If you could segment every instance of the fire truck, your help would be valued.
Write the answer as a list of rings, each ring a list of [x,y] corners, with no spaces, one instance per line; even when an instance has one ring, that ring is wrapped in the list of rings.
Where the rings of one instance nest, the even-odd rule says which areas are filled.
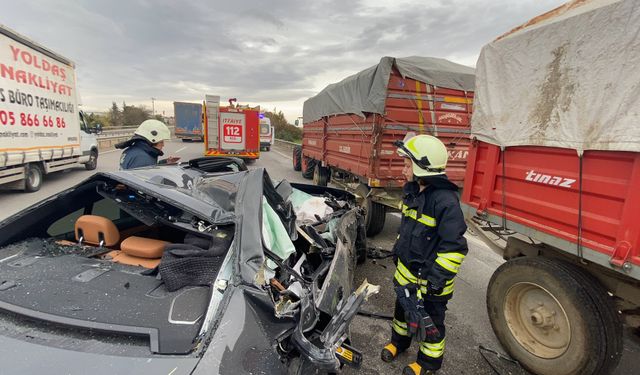
[[[204,105],[205,135],[204,133],[205,156],[231,156],[240,158],[250,162],[260,158],[260,141],[259,122],[260,108],[233,104],[237,101],[235,98],[229,99],[229,106],[220,106],[220,96],[206,95]]]

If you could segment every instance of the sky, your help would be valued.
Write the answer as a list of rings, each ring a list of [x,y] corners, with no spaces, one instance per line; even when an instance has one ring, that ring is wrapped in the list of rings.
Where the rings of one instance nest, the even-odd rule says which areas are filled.
[[[481,48],[498,36],[536,16],[563,4],[563,0],[317,0],[240,0],[230,1],[112,0],[61,1],[1,0],[0,23],[74,61],[83,111],[107,111],[113,102],[145,106],[167,116],[173,115],[173,101],[201,102],[206,94],[220,95],[224,103],[229,98],[237,98],[240,104],[260,105],[265,110],[282,110],[290,123],[302,114],[303,102],[330,84],[378,63],[382,56],[404,57],[413,55],[439,57],[474,67]]]

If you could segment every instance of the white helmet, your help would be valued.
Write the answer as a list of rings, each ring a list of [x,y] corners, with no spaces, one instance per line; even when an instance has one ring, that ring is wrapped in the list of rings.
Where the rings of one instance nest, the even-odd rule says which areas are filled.
[[[398,148],[398,153],[400,156],[410,158],[412,162],[413,175],[417,177],[424,177],[445,174],[445,169],[448,158],[448,153],[444,144],[436,137],[428,135],[419,135],[409,138],[406,142],[398,141],[394,143]]]
[[[153,119],[149,119],[141,123],[134,133],[146,139],[153,144],[158,143],[165,140],[169,140],[171,137],[170,131],[166,125],[162,122],[158,120]]]

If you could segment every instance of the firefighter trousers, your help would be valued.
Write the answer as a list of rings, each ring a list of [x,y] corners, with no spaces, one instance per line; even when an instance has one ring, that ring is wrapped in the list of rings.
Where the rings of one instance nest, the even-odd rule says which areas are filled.
[[[425,369],[434,371],[439,370],[442,364],[445,346],[445,313],[447,309],[447,300],[442,301],[424,301],[425,310],[431,317],[435,325],[439,332],[439,336],[435,340],[431,340],[419,343],[419,350],[417,356],[417,363]],[[394,314],[391,342],[395,345],[399,352],[406,350],[410,347],[412,339],[408,334],[404,311],[396,299]]]

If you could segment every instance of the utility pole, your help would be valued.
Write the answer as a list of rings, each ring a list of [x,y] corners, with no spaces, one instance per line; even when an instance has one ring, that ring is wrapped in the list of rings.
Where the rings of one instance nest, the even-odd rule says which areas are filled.
[[[154,101],[157,99],[153,97],[151,97],[152,103],[152,112],[154,117],[155,115],[155,110]]]

